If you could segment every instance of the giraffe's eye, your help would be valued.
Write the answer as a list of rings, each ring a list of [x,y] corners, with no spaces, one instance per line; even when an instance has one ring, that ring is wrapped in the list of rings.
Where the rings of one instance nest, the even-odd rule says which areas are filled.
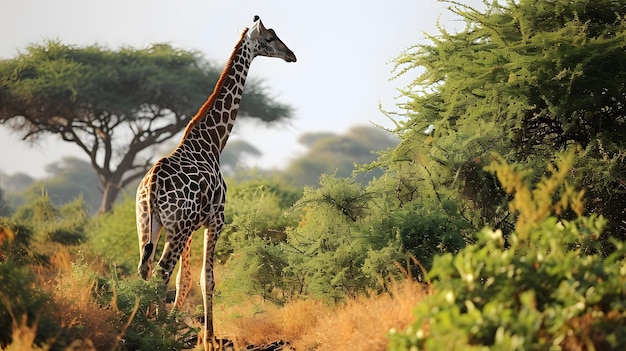
[[[265,39],[266,43],[270,43],[275,39],[272,37],[267,38]]]

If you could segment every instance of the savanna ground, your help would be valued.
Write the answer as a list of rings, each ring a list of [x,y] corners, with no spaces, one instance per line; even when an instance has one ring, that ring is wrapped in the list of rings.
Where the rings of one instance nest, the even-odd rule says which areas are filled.
[[[386,292],[366,294],[335,304],[313,299],[295,300],[280,307],[259,297],[253,297],[234,305],[217,304],[214,309],[217,338],[232,340],[237,350],[253,346],[260,348],[278,342],[285,343],[285,349],[298,350],[386,350],[388,343],[388,332],[393,329],[404,329],[414,321],[413,309],[429,292],[428,286],[410,279],[399,281],[389,281]],[[115,291],[109,306],[103,306],[97,297],[102,288],[97,278],[108,274],[102,262],[86,263],[80,251],[71,253],[66,249],[62,249],[52,255],[47,265],[35,265],[29,266],[35,274],[31,283],[48,293],[50,298],[43,309],[49,311],[51,315],[42,315],[29,322],[27,314],[21,315],[11,314],[11,325],[3,326],[11,329],[12,342],[2,350],[48,350],[59,349],[55,339],[64,339],[65,350],[108,350],[126,349],[125,336],[133,318],[143,311],[136,305],[129,317],[116,303]],[[37,345],[35,338],[42,318],[49,319],[65,330],[51,337],[47,344]],[[185,304],[186,312],[193,312],[202,302],[198,286],[191,292]],[[182,313],[182,318],[191,326],[200,328],[200,324],[192,318],[192,314]],[[12,306],[6,295],[1,295],[3,304]],[[218,277],[223,273],[226,268],[221,267]]]

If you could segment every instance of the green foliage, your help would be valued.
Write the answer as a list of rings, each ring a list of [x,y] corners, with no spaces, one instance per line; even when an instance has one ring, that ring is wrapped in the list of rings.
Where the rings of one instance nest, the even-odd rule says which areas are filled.
[[[8,259],[18,265],[23,265],[29,262],[32,255],[32,252],[30,246],[33,235],[32,228],[13,219],[5,217],[0,217],[0,254],[5,256],[1,261]]]
[[[288,256],[282,244],[268,238],[248,237],[234,253],[226,265],[233,267],[230,277],[226,278],[220,289],[220,295],[233,302],[252,295],[259,295],[265,300],[269,300],[279,303],[286,302],[290,296],[286,276],[286,269],[288,265]]]
[[[89,338],[89,345],[94,345],[98,349],[111,349],[115,346],[130,350],[166,350],[186,348],[185,341],[198,333],[183,322],[186,316],[178,312],[154,314],[154,306],[165,296],[165,288],[158,278],[149,282],[138,279],[120,280],[115,273],[111,276],[99,274],[80,257],[74,257],[73,262],[67,262],[68,267],[26,265],[18,266],[10,256],[5,262],[0,263],[0,326],[0,347],[14,346],[12,338],[20,336],[27,329],[33,333],[34,344],[50,350],[64,350]],[[37,267],[39,278],[33,271]],[[52,277],[44,282],[43,277]]]
[[[426,270],[430,269],[433,257],[438,254],[442,254],[447,252],[456,253],[466,244],[464,237],[466,231],[472,227],[468,221],[455,215],[455,210],[446,211],[442,208],[432,207],[412,202],[380,219],[373,230],[381,232],[395,233],[399,239],[403,249],[409,253],[423,265]],[[426,272],[420,272],[422,277]],[[421,279],[418,275],[413,275]]]
[[[308,216],[308,219],[319,221],[321,227],[328,227],[328,223],[322,223],[336,216],[337,213],[341,214],[344,220],[354,222],[366,216],[366,212],[367,206],[373,195],[369,193],[359,184],[354,182],[354,180],[349,178],[339,178],[326,174],[322,174],[320,180],[320,186],[316,189],[309,187],[305,187],[303,198],[298,201],[297,206],[316,212],[315,216]]]
[[[32,228],[33,238],[38,245],[45,246],[48,242],[64,245],[77,245],[86,241],[85,230],[88,220],[81,196],[62,206],[55,206],[47,193],[44,193],[32,202],[18,208],[12,218],[19,223],[27,223]]]
[[[55,206],[48,195],[44,193],[38,198],[18,208],[11,218],[0,217],[0,237],[7,234],[11,239],[0,243],[0,248],[9,259],[18,264],[25,264],[37,261],[45,262],[61,247],[74,247],[86,241],[85,228],[88,222],[88,218],[84,209],[82,200],[80,197],[71,202],[61,206]]]
[[[70,202],[80,197],[84,203],[86,210],[91,214],[95,213],[99,207],[102,200],[102,194],[100,182],[96,173],[89,162],[79,159],[71,157],[64,157],[62,160],[46,165],[47,177],[33,182],[21,191],[11,192],[14,197],[22,199],[21,203],[33,200],[40,196],[42,187],[46,192],[54,205],[59,206]]]
[[[341,300],[347,296],[354,296],[369,289],[380,288],[381,274],[397,274],[398,270],[394,266],[395,261],[405,258],[394,233],[374,230],[368,221],[375,221],[379,219],[370,217],[370,208],[374,195],[350,178],[338,178],[327,175],[322,175],[318,189],[306,188],[303,196],[294,207],[304,212],[298,226],[288,231],[288,243],[291,247],[290,265],[287,269],[293,283],[298,284],[291,289],[325,299]],[[391,259],[385,267],[381,267],[381,259]]]
[[[366,292],[384,290],[386,282],[393,277],[400,278],[407,274],[420,278],[425,274],[417,268],[410,268],[410,273],[398,265],[417,258],[423,266],[429,267],[435,253],[455,252],[465,245],[465,235],[470,226],[468,221],[458,215],[458,210],[451,202],[420,204],[416,202],[400,203],[394,194],[393,184],[387,176],[374,180],[366,187],[352,179],[322,174],[318,188],[306,187],[303,196],[296,201],[285,220],[282,213],[288,209],[274,198],[275,190],[268,192],[266,187],[243,187],[240,183],[229,198],[227,207],[232,212],[219,245],[233,255],[225,262],[233,268],[220,290],[221,297],[234,301],[232,290],[260,295],[281,303],[299,296],[310,296],[327,300],[338,301]],[[273,232],[267,230],[268,225],[281,230]],[[298,224],[294,220],[296,215],[301,216]],[[272,235],[278,232],[284,236]]]
[[[228,216],[223,236],[218,245],[223,252],[229,253],[228,260],[221,259],[230,268],[219,289],[218,297],[225,301],[234,302],[239,301],[241,294],[259,295],[266,299],[281,303],[303,296],[309,296],[336,301],[373,289],[383,289],[387,278],[402,275],[395,262],[407,260],[407,255],[393,228],[381,226],[379,212],[371,213],[375,195],[352,179],[323,175],[318,189],[306,187],[302,198],[282,182],[275,183],[248,181],[230,187],[227,208],[231,209],[232,217]],[[300,222],[296,222],[296,216],[300,216]]]
[[[624,218],[624,211],[618,210],[626,207],[626,172],[625,168],[626,156],[626,151],[623,147],[619,152],[607,150],[599,140],[593,140],[576,161],[574,166],[576,181],[587,190],[587,204],[588,212],[602,214],[608,221],[608,225],[602,239],[608,244],[605,239],[612,237],[617,238],[622,241],[626,240],[626,222]]]
[[[431,42],[413,46],[396,58],[396,72],[400,75],[418,75],[403,92],[405,99],[399,105],[404,111],[397,131],[402,139],[401,145],[390,154],[385,164],[405,178],[408,185],[420,182],[446,198],[450,196],[471,209],[465,212],[478,228],[488,223],[495,224],[507,234],[515,220],[504,206],[507,196],[482,168],[489,162],[490,152],[495,151],[512,161],[524,162],[534,170],[535,177],[540,177],[543,166],[557,153],[573,144],[580,144],[587,157],[579,159],[576,173],[580,186],[586,188],[594,210],[609,219],[606,231],[616,238],[625,235],[621,221],[626,203],[626,191],[622,184],[626,174],[625,139],[626,121],[623,117],[626,98],[624,82],[626,57],[624,46],[626,35],[625,8],[618,2],[609,0],[545,1],[531,0],[498,2],[485,0],[482,12],[451,0],[451,10],[467,23],[466,29],[457,33],[441,32],[428,38]],[[411,183],[411,174],[417,175]]]
[[[393,260],[405,258],[399,245],[389,244],[387,240],[375,240],[372,230],[354,223],[357,217],[366,217],[366,209],[371,199],[361,186],[350,179],[337,178],[324,175],[319,189],[306,188],[304,196],[296,201],[301,195],[283,182],[253,180],[234,184],[229,189],[227,224],[218,245],[222,253],[229,253],[228,260],[222,259],[228,267],[232,267],[219,288],[219,296],[223,301],[238,302],[242,293],[256,295],[280,303],[302,296],[313,296],[340,301],[347,295],[354,296],[370,287],[382,286],[381,275],[390,272],[398,273]],[[368,250],[372,248],[386,248],[380,252]],[[296,219],[298,215],[302,216],[298,225]]]
[[[615,242],[616,250],[605,259],[598,252],[598,240],[606,224],[604,219],[595,215],[582,217],[582,192],[576,192],[567,182],[573,160],[571,152],[558,166],[549,166],[545,176],[531,189],[528,185],[528,172],[519,166],[510,166],[502,159],[496,158],[488,169],[496,174],[503,186],[514,198],[510,205],[511,210],[519,214],[516,229],[508,239],[508,250],[502,231],[485,228],[478,234],[476,243],[465,247],[455,255],[447,254],[437,256],[429,274],[435,293],[415,309],[416,321],[405,330],[391,332],[389,350],[429,349],[434,350],[454,348],[463,349],[534,350],[559,348],[567,350],[588,349],[623,349],[626,345],[626,319],[623,295],[626,284],[625,246],[620,242]],[[572,220],[561,219],[568,209],[578,216]]]
[[[191,337],[196,335],[198,331],[188,326],[183,322],[186,316],[180,312],[166,313],[154,313],[155,304],[165,296],[166,290],[159,278],[155,278],[148,282],[141,279],[134,279],[120,280],[114,276],[107,287],[111,290],[106,290],[102,293],[106,301],[111,301],[122,315],[122,321],[126,322],[123,338],[127,350],[166,350],[186,348],[184,342]]]
[[[286,275],[283,271],[287,264],[288,255],[282,243],[286,240],[286,229],[296,223],[297,214],[286,212],[301,195],[299,190],[278,178],[264,178],[253,174],[251,179],[236,181],[230,178],[226,204],[226,222],[216,250],[216,258],[227,266],[232,268],[223,279],[223,283],[218,288],[221,301],[232,303],[240,301],[245,295],[258,295],[277,302],[284,302],[289,296],[286,287]]]
[[[5,190],[3,189],[1,183],[0,185],[0,216],[5,216],[9,215],[11,211],[11,207],[9,203],[8,203],[6,199]]]
[[[6,174],[0,169],[0,191],[1,195],[0,204],[0,216],[10,217],[15,210],[16,207],[23,204],[26,200],[22,195],[21,192],[35,182],[35,179],[28,175],[23,173],[18,173],[10,175]]]
[[[91,252],[100,257],[112,263],[125,274],[136,274],[139,257],[135,212],[135,197],[127,197],[114,205],[111,211],[102,215],[92,219],[87,229],[88,245]]]
[[[17,265],[10,260],[0,263],[0,323],[3,327],[0,330],[0,347],[4,348],[11,343],[11,337],[12,325],[25,322],[28,327],[36,326],[40,323],[44,324],[48,326],[52,325],[49,320],[49,308],[48,304],[50,297],[42,291],[38,280],[35,274],[26,266],[21,266]],[[44,330],[41,328],[35,341],[37,344],[41,344],[54,335],[55,330]]]
[[[296,222],[296,215],[286,213],[301,195],[300,190],[277,177],[271,178],[264,178],[257,174],[250,174],[251,178],[238,181],[234,179],[228,179],[229,188],[227,193],[225,225],[218,243],[216,254],[218,260],[225,262],[234,251],[245,248],[254,243],[261,243],[265,240],[270,240],[274,243],[284,241],[286,237],[286,228]],[[260,241],[251,240],[257,238],[264,239]]]
[[[285,237],[285,228],[294,223],[295,219],[293,215],[286,215],[285,212],[293,205],[300,195],[300,191],[296,188],[288,185],[277,178],[271,179],[257,178],[232,184],[229,188],[227,195],[227,225],[224,231],[228,233],[232,232],[243,238],[256,237],[277,239],[282,241]]]

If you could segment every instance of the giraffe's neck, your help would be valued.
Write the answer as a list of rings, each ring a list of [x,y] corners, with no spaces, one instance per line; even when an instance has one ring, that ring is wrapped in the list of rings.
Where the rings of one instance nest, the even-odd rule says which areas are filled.
[[[235,47],[220,77],[212,94],[189,123],[186,128],[179,147],[203,153],[209,153],[218,158],[228,139],[236,119],[245,82],[250,65],[253,59],[252,50],[246,35],[246,29]]]

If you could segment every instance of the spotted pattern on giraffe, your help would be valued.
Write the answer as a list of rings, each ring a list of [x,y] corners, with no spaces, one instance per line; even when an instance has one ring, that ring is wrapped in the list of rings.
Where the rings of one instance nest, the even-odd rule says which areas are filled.
[[[215,282],[213,270],[215,246],[224,222],[226,186],[219,167],[220,155],[225,146],[234,125],[248,71],[252,60],[258,56],[277,57],[289,62],[295,62],[296,58],[292,51],[281,41],[272,29],[266,29],[257,15],[252,27],[243,31],[212,94],[188,124],[176,149],[169,155],[158,160],[141,181],[137,191],[136,210],[140,256],[138,271],[142,278],[147,279],[153,274],[159,274],[166,286],[169,282],[173,271],[179,260],[181,264],[176,279],[176,295],[173,309],[181,309],[192,283],[191,267],[189,262],[193,232],[204,226],[204,246],[203,273],[200,278],[204,307],[203,343],[206,350],[214,349],[214,336],[212,311]],[[162,228],[165,233],[165,246],[155,268],[154,257]]]

